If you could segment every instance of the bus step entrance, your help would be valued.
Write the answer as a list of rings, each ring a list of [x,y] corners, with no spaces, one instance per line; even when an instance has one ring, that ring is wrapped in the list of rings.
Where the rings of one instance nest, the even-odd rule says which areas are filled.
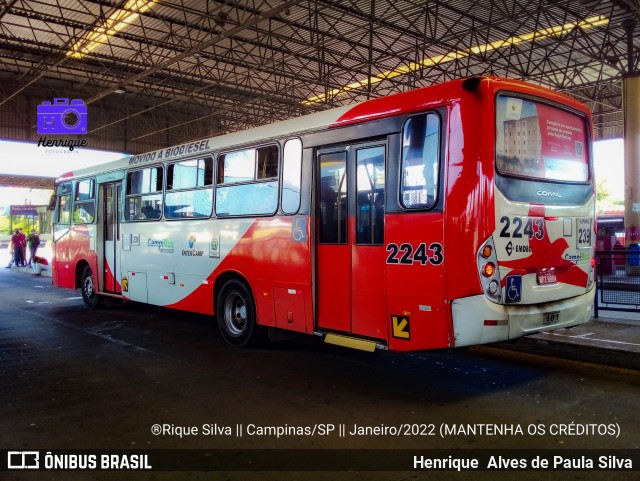
[[[324,338],[324,342],[330,344],[361,350],[368,352],[374,352],[377,348],[382,349],[386,349],[386,347],[374,341],[365,339],[358,338],[332,333],[327,333]]]

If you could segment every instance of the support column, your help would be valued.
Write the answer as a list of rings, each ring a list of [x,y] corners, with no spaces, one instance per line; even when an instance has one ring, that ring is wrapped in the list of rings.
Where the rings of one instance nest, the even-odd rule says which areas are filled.
[[[625,229],[626,245],[640,243],[640,76],[636,75],[623,78],[623,107],[624,129],[624,161],[625,183]]]
[[[635,70],[634,66],[633,43],[633,37],[635,26],[635,21],[631,19],[622,23],[627,35],[627,56],[628,72],[622,82],[622,102],[624,129],[624,148],[625,194],[625,241],[628,249],[627,262],[627,271],[631,274],[640,274],[640,123],[640,77]]]

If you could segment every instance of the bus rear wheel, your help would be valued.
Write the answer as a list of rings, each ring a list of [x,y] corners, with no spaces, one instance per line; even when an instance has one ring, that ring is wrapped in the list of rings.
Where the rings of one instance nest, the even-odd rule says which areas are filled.
[[[257,325],[254,300],[246,284],[238,279],[231,279],[224,284],[217,299],[216,314],[218,324],[222,337],[228,344],[239,347],[255,346],[265,339],[265,327]]]
[[[81,280],[81,287],[80,285],[83,300],[86,306],[92,309],[98,308],[100,299],[95,289],[95,284],[93,274],[91,268],[87,265],[84,269]]]

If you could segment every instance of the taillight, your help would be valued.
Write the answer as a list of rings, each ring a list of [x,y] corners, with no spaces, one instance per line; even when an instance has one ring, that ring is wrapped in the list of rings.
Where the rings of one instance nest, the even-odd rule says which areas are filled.
[[[491,245],[485,245],[481,250],[481,256],[486,259],[487,259],[492,256],[493,248]]]
[[[482,270],[482,273],[485,277],[490,278],[495,274],[495,266],[496,265],[491,262],[487,262],[484,266]]]
[[[502,301],[500,277],[498,269],[498,264],[492,237],[490,237],[483,244],[478,251],[477,258],[477,262],[480,280],[484,293],[488,298],[497,303],[501,303]]]

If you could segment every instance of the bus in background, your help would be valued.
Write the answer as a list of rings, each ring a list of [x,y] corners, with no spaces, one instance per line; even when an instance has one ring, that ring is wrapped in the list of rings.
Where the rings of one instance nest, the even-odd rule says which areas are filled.
[[[624,211],[606,211],[597,214],[597,227],[596,250],[611,250],[617,246],[625,246]]]
[[[596,223],[596,250],[597,268],[596,270],[598,275],[612,275],[616,274],[618,268],[624,269],[627,263],[627,249],[625,241],[624,211],[619,211],[606,211],[598,213]],[[634,255],[631,258],[635,260],[638,256]]]
[[[59,287],[80,288],[86,305],[94,307],[106,296],[215,316],[222,336],[231,345],[244,346],[259,342],[270,328],[322,336],[327,342],[366,350],[385,349],[404,351],[464,346],[516,338],[526,334],[585,323],[590,319],[594,290],[595,201],[591,150],[591,122],[588,108],[567,96],[519,81],[486,77],[453,81],[238,132],[153,151],[90,169],[68,173],[57,179],[55,193],[53,283]]]

